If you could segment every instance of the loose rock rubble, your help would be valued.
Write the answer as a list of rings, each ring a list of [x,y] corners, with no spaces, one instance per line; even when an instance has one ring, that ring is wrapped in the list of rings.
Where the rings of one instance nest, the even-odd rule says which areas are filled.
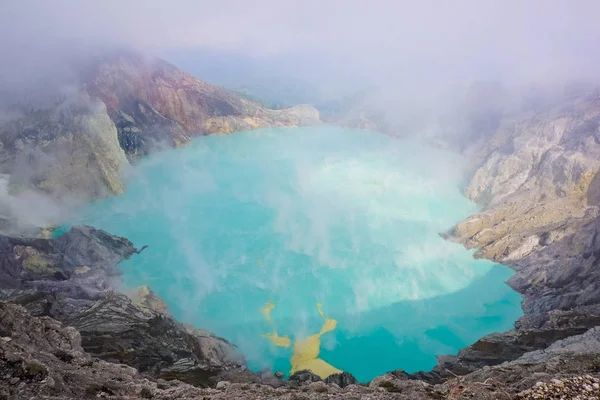
[[[600,379],[588,375],[562,379],[553,379],[548,382],[537,382],[533,388],[523,391],[517,395],[519,399],[540,399],[549,400],[560,399],[583,400],[600,399]]]

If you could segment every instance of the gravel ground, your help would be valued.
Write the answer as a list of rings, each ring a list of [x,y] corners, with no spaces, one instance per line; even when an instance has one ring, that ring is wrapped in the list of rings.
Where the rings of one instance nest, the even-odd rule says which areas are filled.
[[[518,399],[546,399],[550,400],[559,399],[582,400],[600,399],[600,380],[589,375],[563,379],[553,379],[548,382],[537,382],[535,386],[518,394]]]

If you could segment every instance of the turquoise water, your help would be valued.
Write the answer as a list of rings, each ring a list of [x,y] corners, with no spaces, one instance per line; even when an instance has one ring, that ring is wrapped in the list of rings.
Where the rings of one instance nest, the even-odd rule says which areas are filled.
[[[288,335],[292,342],[317,333],[324,322],[315,305],[320,302],[326,317],[338,320],[336,329],[322,335],[319,358],[339,369],[350,371],[362,382],[398,367],[410,372],[429,369],[436,364],[436,355],[453,353],[488,333],[509,329],[521,314],[520,297],[504,283],[512,273],[507,267],[475,258],[461,246],[444,241],[438,234],[477,210],[458,190],[462,160],[453,154],[371,132],[331,127],[311,127],[261,130],[230,135],[198,137],[190,147],[156,153],[132,169],[126,194],[99,201],[86,208],[76,222],[85,222],[131,239],[137,247],[148,245],[147,249],[120,264],[128,288],[146,284],[166,300],[174,316],[224,337],[238,346],[253,369],[268,368],[289,373],[292,348],[277,347],[262,335],[276,331],[281,336]],[[274,303],[269,322],[261,310],[268,301]]]

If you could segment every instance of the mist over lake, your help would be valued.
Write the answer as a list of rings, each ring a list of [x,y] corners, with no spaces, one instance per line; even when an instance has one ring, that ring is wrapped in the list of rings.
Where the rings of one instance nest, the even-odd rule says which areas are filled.
[[[510,329],[521,314],[520,296],[504,283],[514,273],[505,266],[473,258],[471,252],[438,236],[457,222],[478,211],[475,205],[460,194],[463,159],[455,154],[373,132],[323,126],[300,128],[280,128],[195,138],[190,146],[152,154],[133,167],[125,194],[91,203],[71,223],[83,222],[129,238],[137,247],[148,246],[144,251],[119,264],[128,289],[147,284],[166,301],[174,317],[210,331],[237,345],[253,370],[270,369],[288,374],[295,368],[317,364],[327,371],[346,370],[362,382],[399,367],[409,372],[433,368],[437,355],[452,354],[489,333]]]

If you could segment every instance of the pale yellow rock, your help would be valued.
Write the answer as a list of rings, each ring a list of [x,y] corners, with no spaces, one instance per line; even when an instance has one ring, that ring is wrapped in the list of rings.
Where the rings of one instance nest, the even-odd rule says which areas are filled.
[[[247,117],[243,119],[243,121],[253,128],[257,128],[259,126],[256,121],[253,118]]]
[[[97,100],[90,99],[84,92],[76,94],[73,102],[57,105],[56,109],[46,110],[41,114],[25,114],[15,122],[8,123],[1,128],[13,135],[18,135],[22,126],[32,126],[34,131],[43,132],[58,132],[48,136],[50,139],[33,135],[24,143],[13,142],[10,157],[0,157],[3,170],[10,174],[10,187],[13,194],[33,188],[40,190],[58,199],[66,199],[70,202],[78,202],[124,192],[123,169],[127,167],[128,161],[123,150],[120,146],[116,127],[108,115],[105,105]],[[19,173],[25,165],[28,169],[27,174]]]

